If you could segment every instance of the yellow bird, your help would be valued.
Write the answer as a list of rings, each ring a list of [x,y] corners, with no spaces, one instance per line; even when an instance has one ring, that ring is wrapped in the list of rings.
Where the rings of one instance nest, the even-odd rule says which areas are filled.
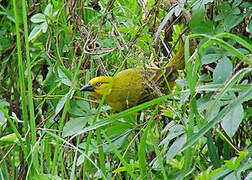
[[[153,99],[162,93],[167,94],[173,89],[176,84],[175,81],[178,76],[178,70],[183,70],[185,65],[184,56],[184,47],[183,42],[174,57],[162,68],[149,67],[147,68],[141,67],[129,69],[124,70],[118,73],[114,79],[106,97],[104,103],[112,107],[112,109],[118,112],[122,111],[135,106]],[[98,99],[102,99],[103,95],[113,77],[107,76],[100,76],[94,78],[90,80],[88,84],[85,85],[79,90],[84,91],[90,91],[92,95]]]

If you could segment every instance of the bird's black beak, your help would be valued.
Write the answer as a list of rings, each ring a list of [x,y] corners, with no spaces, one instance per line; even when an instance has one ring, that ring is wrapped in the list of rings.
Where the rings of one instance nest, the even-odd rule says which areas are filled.
[[[94,87],[89,84],[87,84],[83,86],[80,90],[81,91],[89,91],[93,92],[94,91]]]

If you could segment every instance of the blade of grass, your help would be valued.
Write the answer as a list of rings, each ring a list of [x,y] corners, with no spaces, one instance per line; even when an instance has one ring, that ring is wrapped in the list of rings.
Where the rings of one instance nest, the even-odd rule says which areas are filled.
[[[33,89],[32,83],[32,79],[31,64],[30,55],[29,50],[30,52],[28,37],[28,28],[27,21],[26,0],[22,0],[22,13],[23,17],[24,33],[25,45],[26,55],[27,65],[28,77],[27,75],[28,81],[28,97],[29,115],[30,122],[31,136],[31,142],[32,146],[35,146],[37,140],[36,127],[34,111],[33,96],[32,88]],[[36,152],[33,152],[33,157],[35,171],[39,169],[38,158],[38,152],[34,151]]]
[[[185,60],[186,64],[185,69],[186,69],[188,84],[189,82],[190,96],[191,96],[189,106],[189,120],[187,133],[187,137],[188,139],[192,137],[194,133],[194,126],[196,120],[198,122],[199,117],[198,114],[196,100],[196,93],[195,89],[197,82],[197,73],[200,65],[198,57],[194,63],[194,65],[191,57],[190,59],[190,47],[189,38],[187,38],[185,42]],[[185,155],[185,159],[183,167],[183,171],[184,175],[189,171],[192,165],[193,150],[192,147],[190,147],[186,150]],[[196,54],[195,52],[194,55]]]
[[[234,35],[236,34],[226,33],[219,33],[221,34],[217,34],[216,37],[220,38],[219,37],[229,38],[235,40],[236,40],[236,42],[240,44],[251,51],[252,51],[252,45],[243,39],[238,36]]]
[[[20,86],[21,100],[22,98],[21,105],[22,113],[22,117],[24,121],[24,126],[25,132],[29,132],[28,125],[29,124],[28,119],[28,115],[26,98],[25,93],[26,89],[25,85],[24,72],[22,59],[21,50],[21,40],[19,30],[19,24],[17,11],[16,4],[16,0],[13,0],[13,7],[15,19],[16,34],[16,38],[18,55],[18,69]],[[21,146],[24,153],[25,157],[26,158],[29,152],[30,144],[29,136],[26,136],[26,141],[27,147],[23,146]],[[17,137],[21,139],[21,135],[19,134],[17,130],[15,131],[17,132],[13,131],[16,133]],[[14,122],[12,125],[11,123],[12,128],[15,128]],[[8,119],[6,116],[5,117]],[[21,142],[23,141],[19,141]]]
[[[88,157],[85,153],[86,152],[84,152],[72,144],[68,142],[71,140],[67,141],[59,136],[58,136],[55,134],[51,132],[46,129],[44,129],[44,133],[45,132],[55,138],[60,142],[62,142],[69,146],[78,152],[84,155],[85,157],[86,158],[92,163],[97,170],[97,171],[101,171],[94,161]],[[102,173],[103,178],[106,179],[106,176]]]
[[[160,156],[162,155],[159,150],[157,144],[155,140],[152,132],[150,132],[150,136],[154,146],[155,152],[156,153],[158,162],[161,167],[161,171],[163,175],[163,179],[165,180],[169,179],[168,178],[166,174],[165,168],[163,162],[164,164],[165,159]]]
[[[213,168],[216,169],[220,167],[221,167],[221,163],[217,152],[217,149],[213,142],[213,138],[210,131],[209,130],[206,134],[207,138],[207,144],[209,155],[209,157],[213,165]]]
[[[138,153],[139,159],[139,163],[140,169],[141,179],[143,179],[147,180],[147,173],[148,175],[147,171],[146,154],[146,150],[145,152],[146,146],[147,134],[149,133],[151,126],[151,125],[153,121],[154,115],[157,113],[158,109],[159,106],[157,105],[154,110],[150,119],[148,122],[147,126],[146,127],[140,140],[140,144]]]

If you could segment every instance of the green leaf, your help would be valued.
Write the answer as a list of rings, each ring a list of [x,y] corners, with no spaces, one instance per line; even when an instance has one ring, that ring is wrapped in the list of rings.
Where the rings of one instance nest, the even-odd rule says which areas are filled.
[[[68,111],[71,115],[77,117],[75,116],[79,117],[84,116],[88,113],[90,114],[91,112],[89,104],[87,101],[79,100],[71,100],[70,105],[70,107]]]
[[[125,143],[127,146],[128,142],[129,134],[127,133],[128,134],[117,136],[111,136],[114,137],[115,141],[114,139],[113,143],[114,144],[116,148],[121,149],[121,148]],[[105,153],[109,153],[113,152],[113,151],[109,144],[105,144],[103,147],[103,149]]]
[[[68,86],[72,86],[72,83],[70,79],[71,79],[71,76],[67,69],[63,68],[65,67],[60,66],[57,68],[58,74],[62,82],[63,83]]]
[[[233,68],[232,64],[228,57],[226,56],[222,57],[219,61],[219,62],[216,67],[213,73],[213,82],[216,84],[222,84],[227,78],[231,73]]]
[[[94,117],[95,116],[82,116],[84,117],[80,117],[74,118],[67,122],[63,128],[62,136],[65,137],[70,136],[78,132],[86,126],[86,125],[89,121],[92,122],[92,121]]]
[[[38,37],[42,30],[43,29],[41,25],[39,24],[40,25],[36,25],[30,33],[28,39],[28,41],[32,41],[34,39]]]
[[[207,138],[207,145],[208,149],[209,157],[214,168],[215,169],[220,167],[221,165],[221,163],[217,152],[217,148],[215,144],[214,145],[214,141],[212,135],[210,131],[209,130],[206,134]]]
[[[228,11],[232,10],[232,8],[228,2],[223,2],[221,5],[217,6],[218,11],[219,10]]]
[[[222,54],[217,54],[211,53],[213,54],[207,54],[202,57],[202,64],[209,64],[218,60],[222,57]]]
[[[44,14],[47,16],[51,18],[53,17],[53,8],[52,4],[48,4],[45,9]]]
[[[222,121],[221,122],[222,127],[229,137],[233,137],[233,136],[236,132],[241,122],[242,122],[244,110],[243,111],[243,106],[240,104],[238,104],[235,106],[224,116]]]
[[[65,104],[67,99],[68,94],[65,94],[59,101],[56,107],[55,111],[55,115],[56,115],[61,111]]]
[[[103,133],[104,137],[111,147],[118,158],[119,158],[123,165],[124,167],[125,165],[126,169],[133,179],[135,180],[137,179],[134,173],[133,172],[133,168],[130,163],[129,165],[126,160],[121,154],[116,147],[111,141],[105,133]]]
[[[70,115],[71,119],[71,120],[66,123],[63,129],[63,137],[70,136],[77,133],[78,132],[84,128],[89,121],[90,123],[93,121],[94,115],[90,109],[89,104],[87,101],[79,100],[71,100],[70,105],[70,107],[68,111]]]
[[[61,180],[61,178],[57,176],[54,176],[50,174],[38,174],[36,175],[30,179],[34,180]]]
[[[115,121],[112,126],[110,126],[106,127],[106,132],[109,136],[110,135],[122,133],[128,130],[133,130],[131,129],[135,128],[136,125],[135,125],[131,123],[126,122],[122,122],[120,118],[119,120]]]
[[[233,9],[234,8],[240,5],[242,1],[243,0],[234,0],[233,4],[232,5]]]
[[[166,154],[166,158],[169,159],[174,158],[180,151],[186,142],[186,134],[183,135],[174,141],[173,143]]]
[[[245,16],[243,14],[239,15],[229,14],[224,20],[224,30],[228,32],[234,27],[238,25],[240,23],[241,23]]]
[[[42,84],[44,88],[45,92],[48,92],[50,88],[54,88],[58,86],[59,83],[60,85],[60,81],[58,77],[57,77],[53,67],[52,66],[48,68],[48,72],[45,79]]]
[[[0,138],[0,142],[2,142],[7,143],[5,142],[10,143],[16,143],[14,142],[18,141],[18,139],[15,133],[11,133],[13,134],[9,134],[4,136]]]
[[[248,8],[252,7],[252,2],[246,1],[248,2],[243,2],[240,6],[244,8]]]
[[[233,14],[237,15],[241,13],[240,9],[239,8],[235,8],[232,10],[232,14]]]
[[[219,14],[215,17],[214,21],[216,22],[220,20],[222,20],[230,13],[228,12],[225,11],[225,12]]]
[[[209,21],[202,21],[197,24],[199,25],[193,26],[195,27],[189,26],[192,28],[192,32],[197,33],[212,34],[213,34],[215,30],[215,26],[212,21],[208,20]],[[197,21],[196,19],[195,21]]]
[[[169,128],[169,132],[166,136],[165,139],[164,139],[160,142],[159,146],[164,145],[164,147],[168,147],[170,140],[174,139],[175,138],[180,136],[180,135],[185,133],[185,130],[183,126],[179,124],[169,123],[162,132],[162,134],[166,133],[168,131]],[[166,128],[167,130],[165,130]]]
[[[196,2],[193,7],[192,11],[191,20],[189,22],[190,26],[192,30],[195,29],[196,29],[201,26],[199,25],[202,23],[204,23],[205,18],[204,20],[205,15],[204,17],[205,11],[205,7],[203,3]]]
[[[45,22],[41,24],[41,28],[43,33],[47,32],[48,26],[47,22]]]
[[[40,13],[38,13],[34,15],[29,19],[34,23],[39,23],[46,22],[46,18],[44,14]]]

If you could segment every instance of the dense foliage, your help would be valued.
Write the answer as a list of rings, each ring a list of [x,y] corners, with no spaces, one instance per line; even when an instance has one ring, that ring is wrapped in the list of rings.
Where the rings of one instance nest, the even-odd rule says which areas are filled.
[[[36,1],[12,1],[2,0],[0,7],[0,166],[0,179],[150,179],[252,179],[252,148],[251,144],[252,124],[252,75],[252,39],[252,2],[248,0],[196,0],[192,1],[134,0],[112,0],[64,1],[60,0]],[[80,87],[90,79],[99,75],[115,75],[122,69],[140,66],[162,66],[178,51],[178,43],[180,36],[185,40],[185,70],[181,72],[175,89],[170,95],[161,97],[116,114],[110,107],[103,104],[103,100],[98,102],[86,93],[79,92]]]

